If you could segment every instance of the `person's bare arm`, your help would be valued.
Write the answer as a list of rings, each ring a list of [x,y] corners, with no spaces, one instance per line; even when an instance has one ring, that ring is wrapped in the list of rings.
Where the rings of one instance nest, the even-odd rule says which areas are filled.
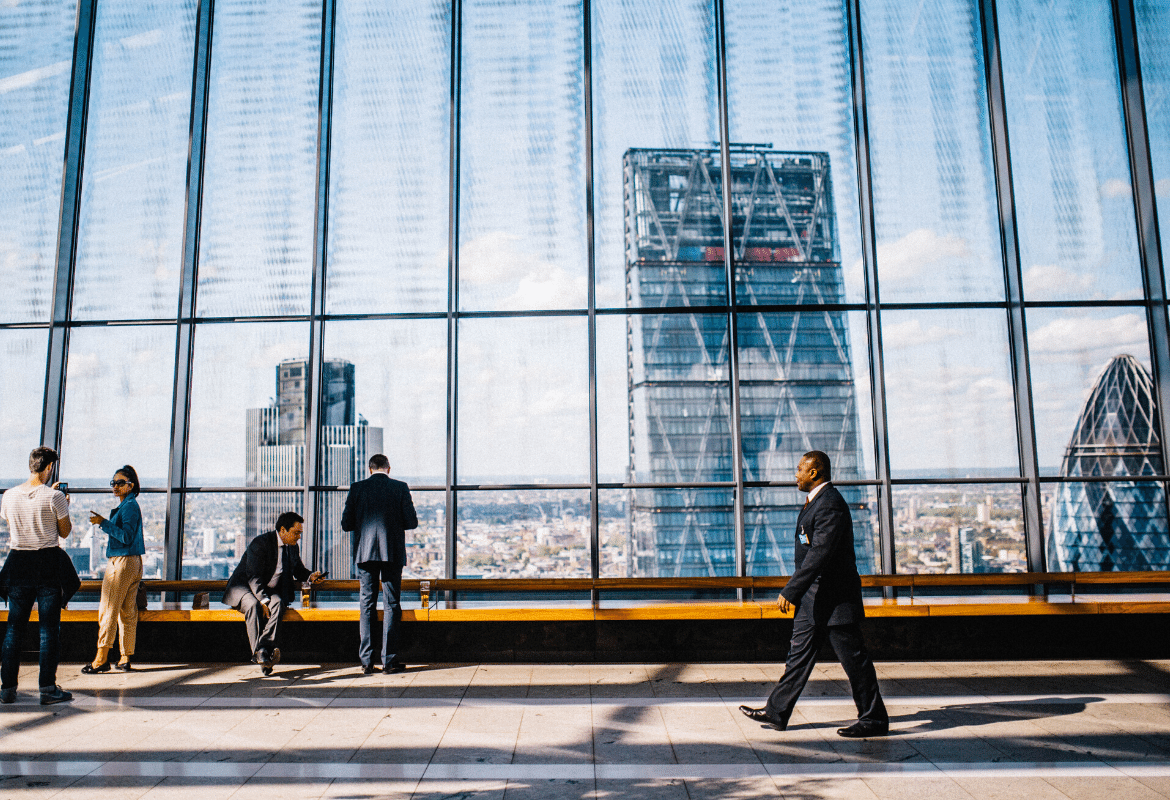
[[[72,529],[72,525],[70,517],[66,516],[57,520],[57,524],[59,536],[61,539],[67,538],[70,534]]]

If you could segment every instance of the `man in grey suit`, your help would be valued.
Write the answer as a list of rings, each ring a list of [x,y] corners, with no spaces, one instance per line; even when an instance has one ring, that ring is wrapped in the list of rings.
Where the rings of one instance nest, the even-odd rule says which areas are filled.
[[[377,611],[376,582],[381,580],[384,605],[382,656],[381,661],[384,672],[403,672],[406,666],[400,657],[401,635],[401,573],[406,562],[405,530],[417,528],[418,522],[408,485],[389,477],[390,463],[384,454],[374,454],[369,460],[370,477],[351,485],[341,520],[342,529],[353,533],[353,549],[359,582],[360,628],[359,658],[365,675],[374,672],[372,627]]]
[[[781,731],[785,730],[794,707],[811,674],[819,648],[827,638],[848,676],[858,714],[857,722],[836,732],[846,738],[861,738],[887,735],[890,721],[878,687],[875,668],[865,648],[859,625],[864,616],[860,578],[855,563],[852,519],[849,508],[839,491],[831,485],[831,466],[828,456],[819,450],[804,454],[795,473],[798,490],[810,493],[798,517],[794,558],[795,570],[776,602],[784,613],[796,607],[785,672],[763,708],[739,707],[746,716]]]

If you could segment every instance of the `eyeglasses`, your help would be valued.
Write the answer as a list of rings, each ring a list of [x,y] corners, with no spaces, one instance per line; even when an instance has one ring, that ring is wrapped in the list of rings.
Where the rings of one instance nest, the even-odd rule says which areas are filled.
[[[110,480],[110,487],[133,486],[132,482],[125,480],[120,479]]]

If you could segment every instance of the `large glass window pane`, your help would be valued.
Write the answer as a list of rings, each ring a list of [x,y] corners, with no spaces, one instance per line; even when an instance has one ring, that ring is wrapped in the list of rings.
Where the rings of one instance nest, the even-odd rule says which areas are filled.
[[[824,302],[839,302],[842,295],[854,303],[864,300],[854,138],[853,105],[845,4],[831,0],[800,4],[750,0],[734,0],[725,4],[728,83],[728,114],[732,142],[760,143],[732,157],[739,166],[732,172],[736,258],[741,263],[739,303],[815,302],[813,291],[800,300],[775,301],[757,298],[746,288],[768,274],[777,276],[766,281],[770,289],[798,290],[819,272],[826,281]],[[800,152],[795,164],[786,171],[786,153]],[[799,166],[806,161],[811,169],[802,182]],[[797,269],[809,273],[798,283],[791,280]],[[767,156],[755,149],[767,147],[779,153]],[[750,284],[744,277],[750,263],[754,278]],[[818,263],[815,272],[808,269],[808,262]],[[789,281],[778,279],[785,272]]]
[[[980,309],[935,311],[884,311],[882,321],[890,462],[893,477],[982,477],[1019,475],[1013,388],[1004,311]]]
[[[60,216],[62,168],[76,15],[76,0],[36,0],[32,2],[0,4],[0,285],[6,287],[6,301],[0,305],[0,322],[46,320],[50,311]]]
[[[749,488],[745,495],[745,535],[747,571],[749,575],[790,575],[794,570],[794,553],[797,518],[807,496],[793,488]],[[854,550],[858,571],[862,574],[880,574],[880,546],[878,541],[877,486],[843,486],[835,484],[849,505],[853,523]],[[834,463],[833,480],[841,478]]]
[[[27,457],[30,451],[40,444],[40,435],[45,377],[45,364],[47,353],[47,331],[43,329],[0,329],[0,409],[0,453],[4,454],[3,462],[0,466],[0,490],[18,484],[28,479]],[[7,537],[0,534],[0,544],[7,548]],[[7,525],[0,518],[0,526]]]
[[[445,536],[446,496],[444,491],[419,491],[411,485],[412,499],[419,522],[419,528],[406,532],[407,560],[403,573],[404,577],[440,578],[445,576],[446,540]],[[348,491],[327,491],[317,493],[317,526],[315,535],[316,568],[329,572],[329,579],[356,579],[351,534],[341,530],[340,524]]]
[[[444,485],[446,468],[447,386],[447,324],[441,320],[329,322],[325,330],[324,405],[322,410],[321,461],[320,484],[341,487],[366,477],[368,456],[380,452],[389,456],[394,476],[413,485]],[[351,451],[343,458],[338,448]]]
[[[646,489],[627,490],[628,518],[627,542],[632,554],[615,576],[602,573],[602,577],[627,577],[624,568],[629,567],[628,577],[702,577],[733,576],[735,572],[734,504],[733,489]]]
[[[1060,308],[1027,310],[1029,354],[1039,464],[1042,475],[1140,474],[1152,470],[1154,474],[1164,474],[1157,431],[1155,393],[1152,386],[1146,318],[1141,308]],[[1093,446],[1108,442],[1134,455],[1138,461],[1108,458],[1098,463]]]
[[[174,387],[175,327],[171,326],[122,326],[75,328],[70,335],[61,453],[71,483],[103,489],[115,470],[126,463],[134,467],[144,486],[163,487],[167,482]]]
[[[1019,484],[967,484],[960,485],[895,486],[892,495],[896,525],[895,548],[896,572],[908,574],[939,573],[972,574],[1028,571],[1022,509],[1022,491]]]
[[[598,318],[598,387],[599,473],[604,479],[666,484],[733,480],[730,429],[730,394],[728,352],[728,323],[726,314],[650,314]]]
[[[586,321],[581,316],[495,319],[467,319],[459,321],[459,371],[457,449],[459,483],[587,482],[588,478],[588,354]]]
[[[1165,34],[1170,28],[1170,3],[1165,0],[1134,0],[1137,23],[1143,92],[1145,104],[1148,138],[1155,180],[1155,189],[1161,238],[1163,264],[1170,264],[1170,45]]]
[[[460,305],[469,310],[585,307],[586,303],[586,247],[582,7],[579,0],[527,0],[503,4],[487,0],[469,0],[462,5],[460,189]]]
[[[319,0],[220,0],[215,7],[199,264],[198,311],[201,316],[307,314],[312,279],[321,24]]]
[[[89,524],[91,510],[109,518],[120,502],[108,490],[104,493],[81,493],[73,495],[70,513],[73,529],[70,536],[61,543],[72,560],[80,578],[98,580],[102,579],[108,563],[106,552],[109,537],[98,526]],[[167,501],[166,492],[149,492],[138,495],[137,502],[141,513],[146,551],[143,556],[143,577],[159,579],[163,577],[164,550],[163,546]]]
[[[713,10],[710,0],[596,0],[591,3],[595,218],[597,304],[601,307],[623,307],[629,302],[647,306],[726,303],[726,280],[722,271],[721,203],[718,149],[719,134]],[[672,285],[675,303],[641,285],[639,276],[629,275],[635,264],[653,282]]]
[[[998,4],[999,29],[1012,156],[1013,183],[1026,297],[1031,300],[1140,298],[1142,291],[1129,165],[1117,67],[1111,4],[1106,0],[1008,0]]]
[[[98,4],[87,130],[78,256],[75,271],[73,313],[76,318],[161,318],[175,316],[182,252],[194,34],[195,0],[174,3],[104,0]]]
[[[224,492],[220,493],[188,493],[185,500],[182,578],[188,580],[226,580],[242,558],[248,545],[255,536],[274,529],[275,521],[280,514],[286,511],[302,512],[303,494],[299,492],[265,492],[261,493]],[[309,551],[302,550],[302,562],[311,567]]]
[[[1003,297],[1003,271],[992,166],[978,3],[973,0],[925,0],[911,4],[898,0],[861,0],[862,23],[877,243],[877,270],[883,302],[997,300]]]
[[[826,452],[832,461],[834,477],[842,481],[873,477],[871,406],[869,402],[868,354],[864,345],[866,332],[863,312],[815,311],[811,309],[803,312],[743,313],[738,316],[740,405],[745,481],[791,480],[802,454],[814,449]],[[860,337],[860,349],[854,341]]]
[[[330,174],[328,310],[333,314],[447,309],[450,88],[450,4],[447,0],[389,5],[378,0],[359,0],[337,4]]]
[[[1046,566],[1049,571],[1137,571],[1170,569],[1170,529],[1168,525],[1165,486],[1161,481],[1110,481],[1106,482],[1070,482],[1043,485],[1046,544]]]
[[[187,462],[187,486],[303,486],[304,444],[308,402],[305,379],[309,341],[308,323],[202,324],[195,331]],[[268,523],[249,517],[249,537],[261,529],[256,526]]]
[[[458,495],[458,577],[509,578],[571,578],[590,577],[589,537],[590,502],[588,490],[529,490],[525,491],[461,491]]]

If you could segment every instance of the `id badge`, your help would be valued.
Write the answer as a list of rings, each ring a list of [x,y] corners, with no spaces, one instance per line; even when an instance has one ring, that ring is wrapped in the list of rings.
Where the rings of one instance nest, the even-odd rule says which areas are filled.
[[[810,541],[808,536],[805,532],[803,526],[801,526],[798,537],[800,543],[806,546],[810,546]]]

